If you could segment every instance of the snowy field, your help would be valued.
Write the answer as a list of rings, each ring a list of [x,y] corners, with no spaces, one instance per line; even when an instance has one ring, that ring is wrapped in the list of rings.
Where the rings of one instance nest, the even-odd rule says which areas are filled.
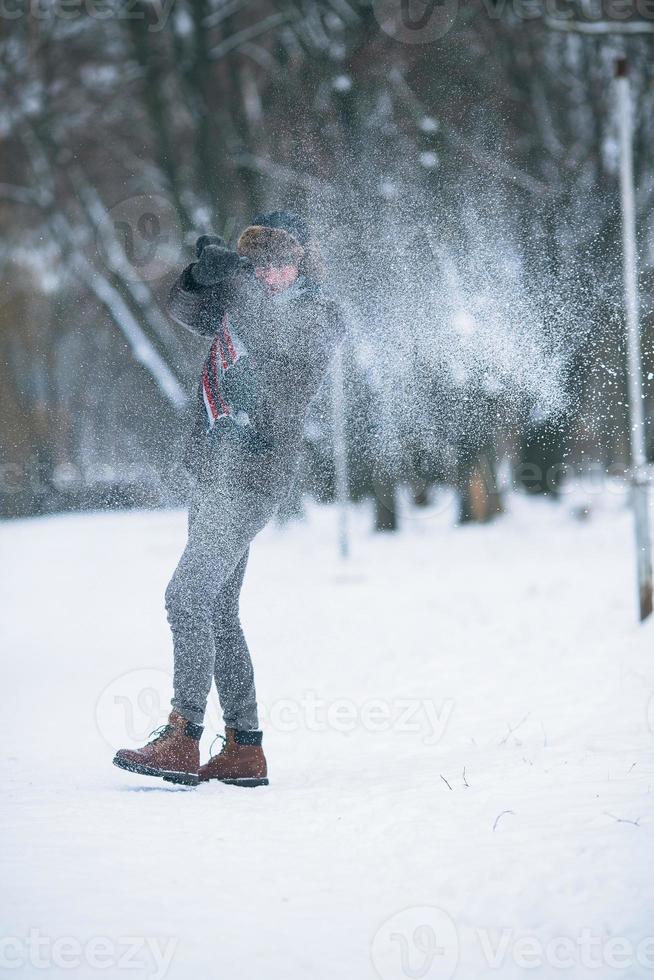
[[[211,784],[192,790],[121,772],[110,764],[115,747],[139,744],[166,717],[171,651],[162,594],[184,543],[185,514],[170,512],[66,516],[0,524],[4,708],[2,712],[2,969],[9,976],[123,976],[177,980],[386,980],[502,977],[654,977],[654,626],[636,626],[631,522],[622,496],[606,494],[589,521],[576,520],[570,506],[512,498],[509,514],[490,527],[454,529],[451,498],[440,496],[434,509],[406,519],[400,536],[374,536],[365,508],[353,516],[353,560],[343,567],[335,552],[335,511],[311,507],[307,521],[266,529],[254,546],[242,602],[243,619],[255,661],[272,785],[254,791]],[[219,722],[214,702],[202,745],[204,758]]]

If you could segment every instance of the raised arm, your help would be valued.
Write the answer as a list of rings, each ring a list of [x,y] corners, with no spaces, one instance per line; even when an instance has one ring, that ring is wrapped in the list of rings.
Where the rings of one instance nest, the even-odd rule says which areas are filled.
[[[179,324],[189,330],[200,335],[209,335],[208,325],[206,321],[205,312],[210,289],[197,284],[192,275],[193,265],[188,265],[173,284],[170,290],[167,301],[167,310],[171,317]]]
[[[187,266],[172,286],[168,298],[167,309],[173,319],[188,330],[203,336],[211,336],[216,333],[218,322],[224,312],[231,312],[237,320],[239,335],[248,348],[256,347],[256,330],[250,325],[257,322],[256,311],[262,295],[254,277],[252,264],[232,250],[213,243],[217,240],[202,236],[197,245],[198,261]]]

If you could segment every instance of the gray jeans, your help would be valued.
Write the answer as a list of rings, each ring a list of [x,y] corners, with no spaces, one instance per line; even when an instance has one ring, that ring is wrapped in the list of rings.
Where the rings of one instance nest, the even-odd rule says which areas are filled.
[[[193,723],[202,724],[212,680],[215,679],[226,727],[248,730],[259,728],[252,662],[239,619],[239,596],[247,563],[250,543],[275,513],[277,502],[273,497],[242,488],[226,489],[223,481],[219,485],[198,484],[192,489],[189,504],[188,541],[166,591],[165,604],[174,644],[174,695],[171,703],[178,712]]]

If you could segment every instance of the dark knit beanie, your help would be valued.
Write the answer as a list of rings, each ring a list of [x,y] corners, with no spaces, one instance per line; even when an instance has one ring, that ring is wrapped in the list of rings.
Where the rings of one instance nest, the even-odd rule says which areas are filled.
[[[307,224],[297,213],[286,210],[277,210],[270,212],[261,214],[256,216],[251,224],[254,226],[261,226],[281,229],[289,233],[298,241],[300,245],[305,246],[309,240],[310,236],[310,232]]]

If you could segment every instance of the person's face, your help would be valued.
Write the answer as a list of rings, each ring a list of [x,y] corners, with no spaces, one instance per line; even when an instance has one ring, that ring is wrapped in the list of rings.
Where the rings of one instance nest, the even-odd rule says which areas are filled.
[[[270,265],[256,266],[255,273],[260,282],[269,293],[274,294],[280,293],[294,283],[297,279],[299,274],[299,269],[294,263],[280,266]]]

